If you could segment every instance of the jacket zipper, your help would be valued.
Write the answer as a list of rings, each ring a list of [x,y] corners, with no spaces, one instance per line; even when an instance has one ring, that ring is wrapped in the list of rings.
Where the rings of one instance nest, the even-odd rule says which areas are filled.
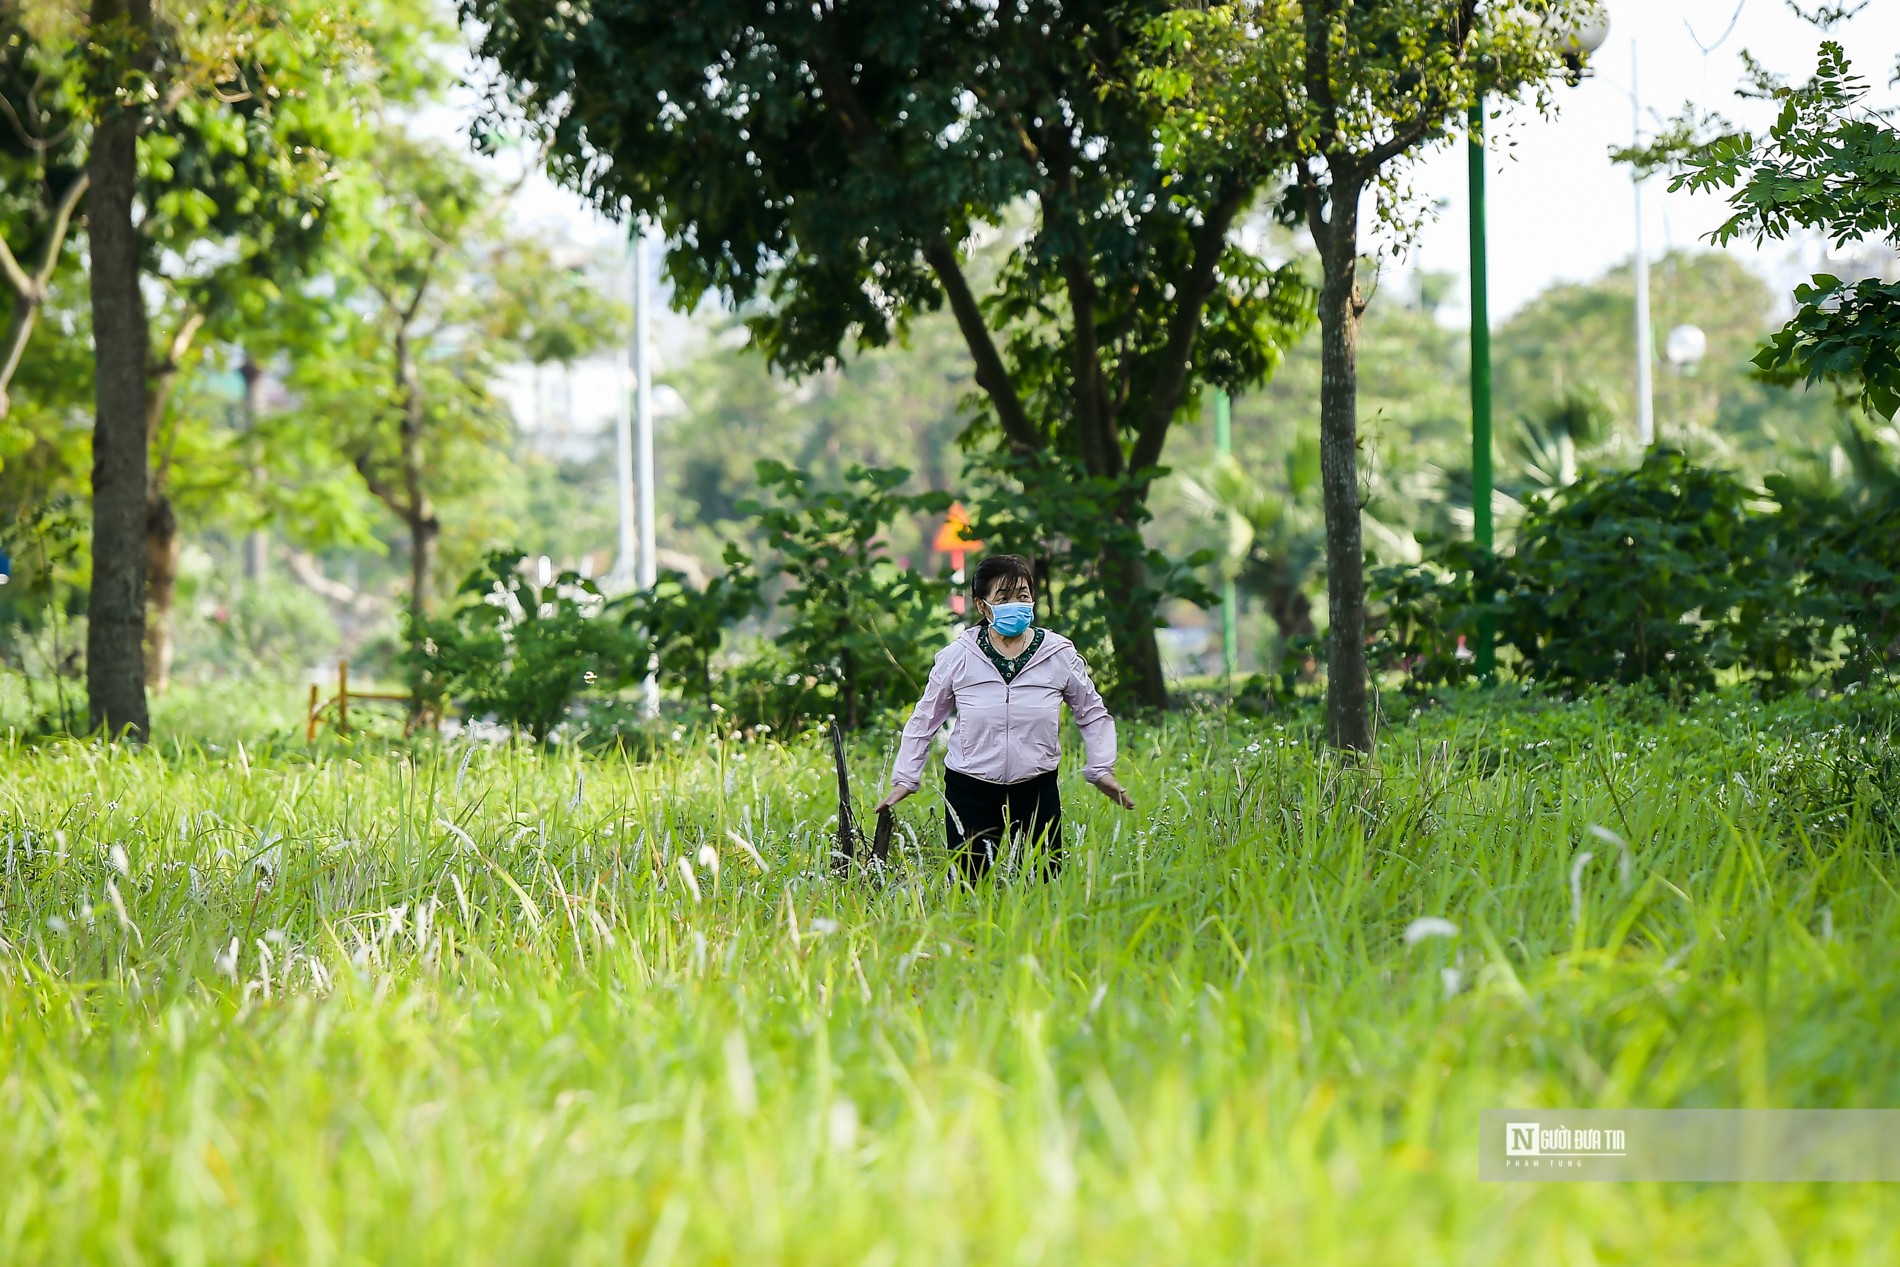
[[[1011,683],[1005,680],[1004,772],[1005,776],[1003,781],[1006,785],[1011,782],[1009,778],[1012,747],[1011,702],[1012,700]]]
[[[1008,776],[1011,771],[1012,743],[1011,729],[1013,690],[1013,685],[1008,679],[1004,679],[1005,693],[1004,762],[1004,777],[1002,781],[1005,785],[1011,782]],[[1000,670],[996,670],[1000,679],[1002,676]],[[1030,665],[1024,664],[1023,671]]]

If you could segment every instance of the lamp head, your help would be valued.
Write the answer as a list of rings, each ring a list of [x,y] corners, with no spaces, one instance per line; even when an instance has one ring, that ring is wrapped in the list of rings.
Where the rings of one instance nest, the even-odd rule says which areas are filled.
[[[1664,348],[1664,357],[1670,364],[1686,368],[1699,362],[1707,352],[1707,339],[1705,333],[1694,324],[1682,324],[1671,329],[1665,339]]]
[[[1607,13],[1599,6],[1595,7],[1573,19],[1566,29],[1555,34],[1555,41],[1565,66],[1565,80],[1574,87],[1592,73],[1587,64],[1589,56],[1602,46],[1607,39],[1609,24]]]

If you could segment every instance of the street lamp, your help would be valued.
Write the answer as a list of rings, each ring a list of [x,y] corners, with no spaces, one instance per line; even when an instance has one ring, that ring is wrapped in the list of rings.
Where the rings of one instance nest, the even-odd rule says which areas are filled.
[[[1684,372],[1692,372],[1693,368],[1706,355],[1707,341],[1705,333],[1698,327],[1692,324],[1682,324],[1671,329],[1666,337],[1664,347],[1664,359]]]
[[[1469,108],[1468,170],[1470,201],[1471,305],[1471,348],[1474,541],[1489,551],[1494,542],[1493,515],[1492,392],[1485,207],[1484,101],[1481,92]],[[1564,64],[1566,81],[1574,87],[1590,74],[1588,58],[1608,37],[1608,17],[1597,7],[1564,30],[1552,32],[1552,40]],[[1490,679],[1495,667],[1492,631],[1488,619],[1481,619],[1475,665],[1481,677]]]
[[[1587,64],[1589,55],[1600,49],[1607,39],[1609,23],[1607,14],[1599,10],[1578,18],[1571,27],[1556,38],[1566,68],[1565,77],[1567,83],[1574,87],[1591,74]]]

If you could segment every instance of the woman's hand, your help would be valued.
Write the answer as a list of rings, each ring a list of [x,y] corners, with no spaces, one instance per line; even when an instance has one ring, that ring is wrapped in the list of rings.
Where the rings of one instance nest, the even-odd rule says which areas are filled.
[[[1108,775],[1093,785],[1105,796],[1124,808],[1134,809],[1134,800],[1112,775]]]
[[[874,814],[893,807],[913,793],[914,789],[894,787],[872,808]]]

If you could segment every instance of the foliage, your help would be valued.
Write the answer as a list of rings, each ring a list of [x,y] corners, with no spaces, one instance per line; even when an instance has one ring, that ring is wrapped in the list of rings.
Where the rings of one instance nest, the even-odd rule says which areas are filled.
[[[354,233],[330,274],[334,293],[319,297],[303,316],[316,328],[307,352],[293,363],[292,386],[301,394],[301,408],[274,422],[273,429],[314,432],[328,439],[331,463],[352,467],[367,490],[403,525],[409,539],[411,612],[421,614],[433,597],[435,565],[447,505],[465,501],[507,473],[488,457],[511,436],[511,420],[499,396],[497,377],[509,359],[571,359],[595,350],[621,326],[621,307],[600,297],[593,278],[554,264],[545,247],[504,224],[508,200],[465,155],[392,127],[383,132],[375,163],[358,168],[337,198],[350,200]]]
[[[42,706],[34,687],[34,660],[52,688],[52,709],[33,718],[36,728],[70,734],[83,714],[83,667],[80,660],[84,646],[71,629],[74,615],[83,614],[88,546],[88,524],[82,504],[70,496],[60,496],[39,504],[13,508],[0,519],[0,559],[6,560],[4,588],[0,588],[0,666],[18,669],[26,681],[30,704]]]
[[[1285,164],[1279,153],[1240,148],[1185,160],[1154,145],[1161,111],[1129,86],[1140,28],[1169,7],[1161,0],[1104,8],[1040,1],[1005,7],[759,6],[727,0],[681,12],[655,0],[588,0],[553,13],[536,0],[463,0],[502,76],[492,113],[497,123],[520,117],[550,143],[552,171],[613,215],[628,212],[663,224],[673,245],[666,265],[682,307],[716,291],[745,313],[753,341],[775,365],[800,375],[826,368],[844,352],[902,342],[915,319],[947,306],[957,320],[981,394],[969,438],[1020,453],[1047,451],[1046,473],[1126,481],[1125,493],[1105,506],[1126,525],[1136,524],[1175,420],[1193,410],[1205,385],[1237,390],[1262,382],[1311,316],[1311,291],[1296,270],[1278,267],[1235,242],[1229,230]],[[1144,549],[1097,561],[1128,599],[1101,612],[1143,699],[1165,702]],[[1016,245],[986,279],[974,273],[971,242],[1007,230]]]
[[[1475,647],[1486,616],[1495,620],[1497,596],[1510,593],[1507,558],[1487,551],[1462,537],[1443,542],[1436,556],[1418,563],[1382,565],[1369,572],[1369,595],[1377,610],[1369,659],[1374,668],[1404,672],[1408,691],[1466,684],[1475,678]]]
[[[1482,619],[1492,619],[1499,644],[1515,648],[1520,676],[1570,689],[1605,683],[1649,683],[1681,690],[1708,690],[1729,669],[1783,688],[1819,670],[1844,646],[1835,679],[1842,684],[1879,675],[1900,650],[1900,545],[1900,497],[1892,489],[1858,504],[1775,475],[1765,491],[1752,490],[1730,474],[1693,465],[1676,451],[1657,449],[1634,471],[1595,472],[1547,498],[1533,499],[1514,552],[1497,556],[1465,543],[1452,542],[1429,564],[1376,571],[1374,584],[1387,609],[1379,650],[1384,664],[1409,671],[1412,686],[1460,682],[1471,673],[1455,644],[1475,642]]]
[[[1759,662],[1751,653],[1774,644],[1788,594],[1768,550],[1763,518],[1749,514],[1747,488],[1726,473],[1693,466],[1678,452],[1658,449],[1633,471],[1600,473],[1533,504],[1519,535],[1514,567],[1516,587],[1505,602],[1499,633],[1521,651],[1527,676],[1573,687],[1592,682],[1668,681],[1705,689],[1714,685],[1715,670]]]
[[[193,619],[180,631],[181,653],[190,656],[201,676],[265,682],[287,667],[306,667],[324,657],[317,649],[336,645],[338,632],[328,605],[319,596],[285,578],[269,576],[261,579],[235,578],[215,584],[200,583],[200,598],[191,605]]]
[[[877,710],[909,706],[921,694],[933,659],[950,628],[948,583],[892,561],[882,537],[893,522],[920,511],[941,516],[952,502],[946,492],[900,493],[911,473],[901,468],[849,468],[841,489],[817,489],[808,474],[774,461],[759,461],[757,479],[773,501],[748,503],[775,552],[768,576],[786,584],[779,599],[789,622],[775,639],[796,671],[816,677],[843,726],[855,730]]]
[[[713,664],[727,630],[759,607],[762,581],[752,569],[751,561],[736,545],[729,543],[724,556],[726,571],[710,578],[704,588],[695,589],[683,574],[674,570],[661,571],[653,587],[614,601],[624,624],[639,631],[653,651],[657,675],[663,683],[676,684],[685,696],[712,705],[720,683]]]
[[[1900,132],[1891,113],[1867,105],[1868,81],[1854,73],[1840,44],[1828,40],[1821,45],[1816,73],[1804,84],[1792,87],[1759,79],[1758,90],[1782,104],[1765,137],[1728,131],[1689,149],[1670,187],[1727,191],[1732,215],[1710,235],[1720,245],[1745,237],[1781,239],[1798,230],[1815,229],[1836,245],[1885,238],[1891,243],[1900,229]],[[1778,381],[1833,382],[1864,402],[1871,411],[1890,420],[1900,409],[1900,286],[1871,277],[1851,284],[1831,275],[1817,275],[1796,291],[1796,312],[1754,359],[1765,375]]]
[[[541,743],[567,715],[575,698],[589,688],[607,689],[635,679],[650,658],[647,644],[604,613],[606,601],[592,582],[565,570],[538,584],[525,576],[528,561],[516,551],[493,550],[457,591],[463,602],[442,618],[407,618],[404,635],[410,647],[399,657],[418,705],[456,699],[471,717],[490,716]]]
[[[10,317],[0,341],[0,418],[12,428],[11,390],[36,325],[68,258],[77,254],[71,231],[86,191],[84,107],[71,53],[71,32],[60,23],[11,3],[0,10],[0,100],[9,126],[0,127],[0,278]],[[88,375],[74,386],[89,388]]]
[[[1794,611],[1817,629],[1840,631],[1843,655],[1834,675],[1837,685],[1891,679],[1891,666],[1900,660],[1900,460],[1890,428],[1884,439],[1853,423],[1842,430],[1854,477],[1847,480],[1774,474],[1766,481],[1768,493],[1778,502],[1777,532],[1780,545],[1801,574]]]

